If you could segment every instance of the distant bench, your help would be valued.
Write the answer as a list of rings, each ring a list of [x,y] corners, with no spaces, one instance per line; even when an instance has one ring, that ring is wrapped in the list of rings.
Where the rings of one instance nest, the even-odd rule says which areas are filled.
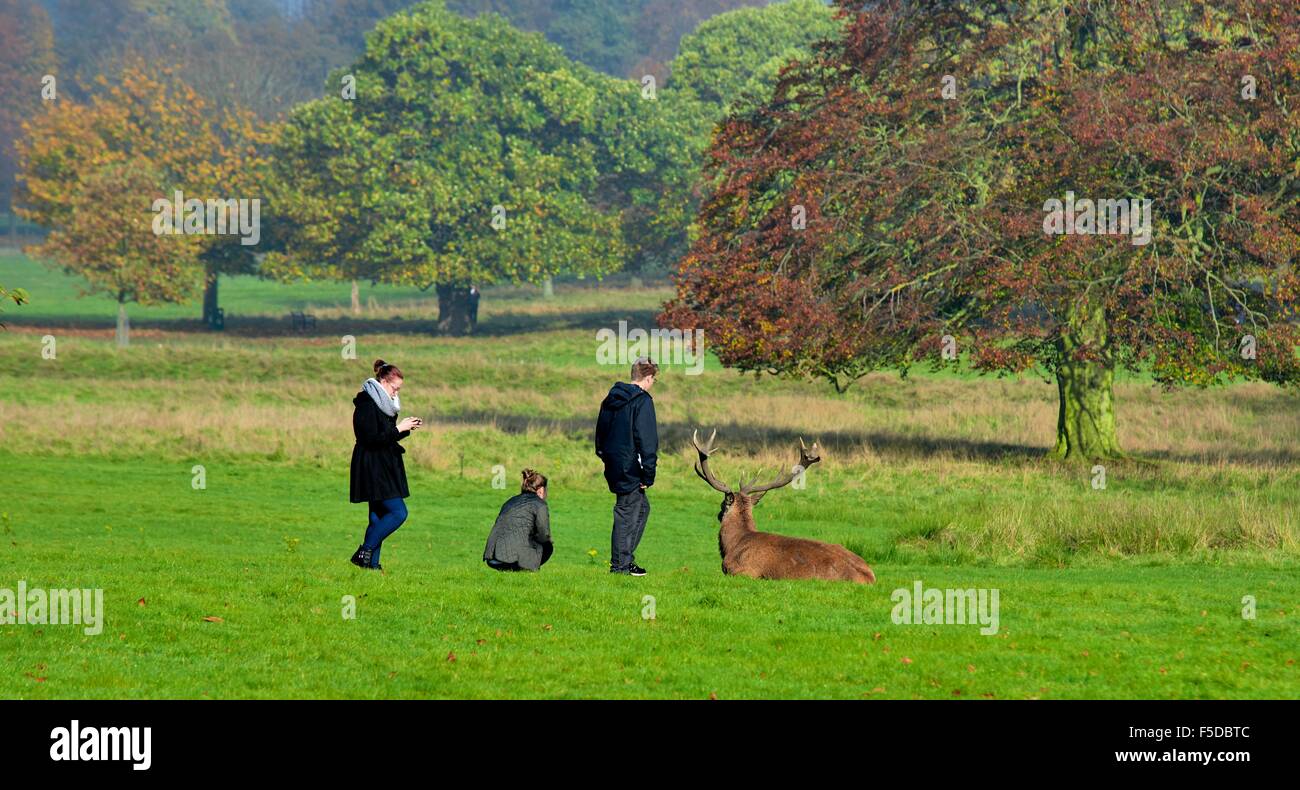
[[[303,331],[314,330],[316,327],[316,316],[303,312],[291,312],[290,315],[293,331]]]

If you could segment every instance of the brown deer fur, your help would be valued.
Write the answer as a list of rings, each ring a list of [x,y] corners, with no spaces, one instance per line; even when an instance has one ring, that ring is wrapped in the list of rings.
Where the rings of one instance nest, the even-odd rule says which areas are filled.
[[[758,531],[754,526],[753,507],[767,491],[787,485],[801,472],[820,460],[818,444],[808,448],[800,441],[801,462],[765,486],[743,485],[736,492],[714,478],[708,467],[708,457],[713,451],[715,432],[703,448],[693,434],[692,441],[700,457],[695,469],[699,476],[724,495],[720,512],[719,548],[724,573],[766,579],[816,579],[849,581],[866,584],[875,583],[874,572],[862,558],[840,545]]]

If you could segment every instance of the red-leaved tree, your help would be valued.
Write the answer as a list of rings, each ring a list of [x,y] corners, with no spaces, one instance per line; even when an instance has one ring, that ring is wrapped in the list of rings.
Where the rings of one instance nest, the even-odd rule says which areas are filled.
[[[751,371],[824,377],[842,388],[872,369],[908,367],[924,359],[951,365],[954,350],[982,372],[1017,372],[1035,368],[1056,377],[1060,406],[1055,454],[1065,459],[1121,456],[1111,390],[1117,368],[1148,372],[1163,384],[1207,385],[1244,377],[1288,384],[1300,380],[1295,315],[1300,289],[1293,265],[1300,241],[1300,5],[1259,0],[1034,0],[1014,5],[988,0],[882,0],[865,10],[850,10],[846,36],[810,61],[787,69],[770,103],[724,123],[709,154],[712,191],[699,216],[699,235],[678,274],[677,294],[659,318],[664,325],[701,329],[724,364]]]

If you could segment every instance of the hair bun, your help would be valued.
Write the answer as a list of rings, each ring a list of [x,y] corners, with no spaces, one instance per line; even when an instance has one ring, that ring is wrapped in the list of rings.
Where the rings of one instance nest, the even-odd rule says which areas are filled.
[[[539,489],[547,486],[547,478],[537,471],[530,468],[525,468],[521,473],[522,478],[521,493],[535,493]]]
[[[383,359],[377,359],[374,363],[374,370],[377,374],[382,367],[386,364]]]

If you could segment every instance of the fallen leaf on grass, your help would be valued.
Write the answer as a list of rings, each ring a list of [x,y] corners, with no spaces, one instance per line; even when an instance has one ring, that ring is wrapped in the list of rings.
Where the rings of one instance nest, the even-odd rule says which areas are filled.
[[[207,622],[220,623],[224,622],[223,618],[216,616],[206,616],[202,619]]]
[[[454,652],[449,652],[446,658],[446,662],[452,663],[456,662],[457,658]]]

